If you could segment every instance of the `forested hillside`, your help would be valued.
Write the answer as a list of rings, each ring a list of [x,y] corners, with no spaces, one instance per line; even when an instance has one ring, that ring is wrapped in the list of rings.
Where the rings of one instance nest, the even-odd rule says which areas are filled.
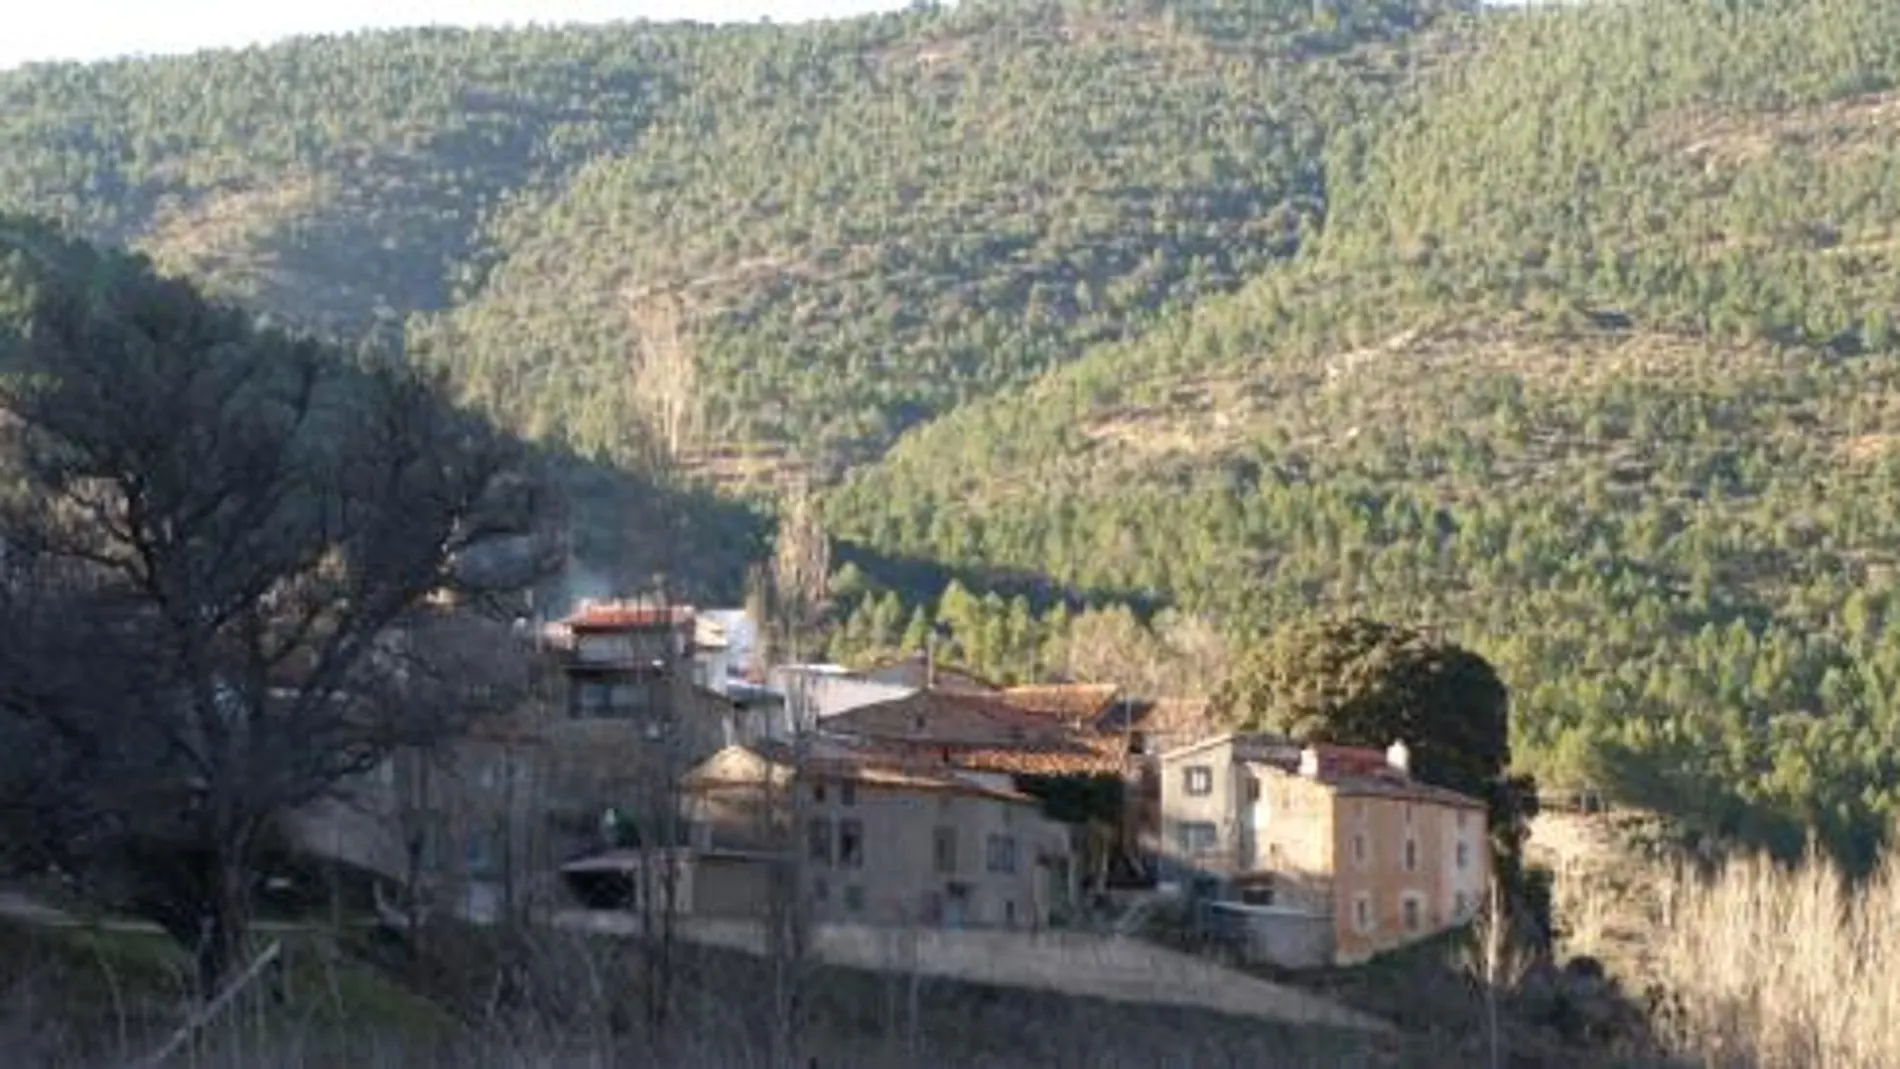
[[[1900,805],[1900,633],[1887,625],[1900,579],[1900,369],[1900,3],[1895,0],[1634,0],[1520,10],[1398,0],[1250,3],[1239,0],[972,0],[832,25],[377,35],[204,57],[0,74],[0,206],[56,216],[286,317],[343,332],[398,332],[492,413],[604,466],[653,456],[639,343],[664,298],[685,310],[687,431],[675,477],[815,470],[847,570],[836,587],[839,656],[910,642],[941,616],[965,660],[1002,677],[1135,662],[1076,650],[1148,644],[1141,673],[1188,687],[1218,668],[1220,644],[1298,617],[1350,612],[1430,625],[1492,658],[1515,693],[1518,761],[1552,781],[1590,779],[1713,828],[1792,846],[1812,827],[1851,860],[1866,858]],[[700,495],[666,516],[596,509],[583,542],[596,560],[647,551],[624,575],[729,565],[751,539],[750,513]],[[1074,616],[1080,600],[1168,612],[1150,636],[1118,612]],[[615,469],[597,466],[580,501],[620,500]]]
[[[1431,10],[1395,0],[1354,0],[1333,10],[1302,3],[1061,3],[986,3],[802,28],[630,26],[570,32],[400,34],[325,41],[195,59],[35,70],[0,78],[0,206],[61,215],[101,241],[129,241],[283,315],[347,329],[412,318],[419,338],[458,371],[471,396],[523,426],[617,458],[638,455],[627,420],[641,306],[660,295],[683,299],[698,352],[695,447],[761,444],[807,457],[865,456],[903,428],[960,400],[1019,383],[1171,308],[1233,288],[1313,235],[1326,209],[1322,154],[1327,133],[1360,114],[1409,60],[1399,38],[1432,20]]]
[[[1900,631],[1890,628],[1900,530],[1893,313],[1899,306],[1900,4],[1646,2],[1488,16],[1467,57],[1428,78],[1382,131],[1336,145],[1324,248],[1232,297],[1207,302],[1130,345],[1110,347],[1020,393],[967,408],[912,437],[834,497],[830,515],[842,533],[907,552],[1007,570],[1042,570],[1069,587],[1155,596],[1246,628],[1343,610],[1437,626],[1495,659],[1516,696],[1519,760],[1550,778],[1609,781],[1625,795],[1794,848],[1810,825],[1860,857],[1894,817],[1900,757]]]

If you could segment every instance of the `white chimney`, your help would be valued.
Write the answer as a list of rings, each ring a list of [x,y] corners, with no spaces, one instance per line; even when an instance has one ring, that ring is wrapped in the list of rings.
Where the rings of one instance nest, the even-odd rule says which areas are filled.
[[[1395,741],[1387,748],[1387,762],[1390,767],[1400,773],[1409,777],[1409,748],[1401,741]]]
[[[1301,752],[1299,767],[1299,775],[1308,778],[1318,778],[1320,774],[1320,764],[1318,751],[1313,746],[1305,746]]]

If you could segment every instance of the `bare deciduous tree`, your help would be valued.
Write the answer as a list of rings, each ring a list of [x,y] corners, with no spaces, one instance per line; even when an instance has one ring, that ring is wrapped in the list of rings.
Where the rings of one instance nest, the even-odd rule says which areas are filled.
[[[777,633],[778,645],[796,662],[807,653],[805,640],[818,626],[825,610],[830,578],[831,553],[830,540],[824,529],[816,500],[809,487],[802,483],[786,495],[776,537],[769,598],[770,616],[767,627]]]
[[[697,358],[685,330],[683,305],[677,295],[629,295],[629,322],[637,340],[636,362],[630,384],[633,401],[651,438],[658,446],[666,462],[676,462],[697,433],[700,408]]]
[[[527,584],[542,561],[530,535],[538,497],[513,448],[475,419],[444,404],[437,386],[393,365],[348,360],[316,343],[257,329],[243,314],[209,305],[187,286],[41,236],[0,281],[18,300],[23,329],[0,333],[0,410],[9,415],[5,459],[18,476],[0,511],[0,538],[34,575],[14,588],[0,614],[0,648],[32,650],[1,668],[3,712],[14,728],[66,744],[76,764],[39,838],[66,868],[125,889],[124,898],[194,949],[207,992],[241,955],[255,858],[277,819],[375,766],[396,746],[420,744],[456,729],[461,702],[413,700],[452,673],[431,674],[421,636],[440,612],[427,603],[434,592],[505,593]]]

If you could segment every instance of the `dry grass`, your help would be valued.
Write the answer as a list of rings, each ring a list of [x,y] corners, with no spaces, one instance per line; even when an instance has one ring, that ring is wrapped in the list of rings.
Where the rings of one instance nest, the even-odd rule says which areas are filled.
[[[1729,862],[1712,881],[1681,874],[1665,889],[1665,920],[1656,933],[1655,961],[1670,1002],[1660,1024],[1679,1052],[1703,1065],[1737,1069],[1887,1069],[1900,1064],[1900,863],[1891,858],[1872,882],[1853,888],[1829,861],[1813,857],[1792,870],[1758,858]]]

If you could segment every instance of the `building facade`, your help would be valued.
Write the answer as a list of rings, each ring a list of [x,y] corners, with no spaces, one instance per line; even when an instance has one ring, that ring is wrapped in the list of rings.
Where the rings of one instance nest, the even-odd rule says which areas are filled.
[[[1216,903],[1270,957],[1275,946],[1303,959],[1282,964],[1351,964],[1472,920],[1480,906],[1491,873],[1485,807],[1476,799],[1418,782],[1410,776],[1408,750],[1398,743],[1385,752],[1333,746],[1299,746],[1273,737],[1229,734],[1171,751],[1160,758],[1162,868],[1168,879],[1198,900]]]
[[[819,922],[1036,929],[1047,927],[1074,902],[1068,827],[1045,817],[1037,800],[978,777],[921,773],[881,764],[843,745],[815,741],[803,756],[783,747],[728,747],[693,771],[686,782],[695,849],[714,857],[746,853],[777,854],[795,866],[809,916]],[[756,876],[730,876],[756,885]]]

